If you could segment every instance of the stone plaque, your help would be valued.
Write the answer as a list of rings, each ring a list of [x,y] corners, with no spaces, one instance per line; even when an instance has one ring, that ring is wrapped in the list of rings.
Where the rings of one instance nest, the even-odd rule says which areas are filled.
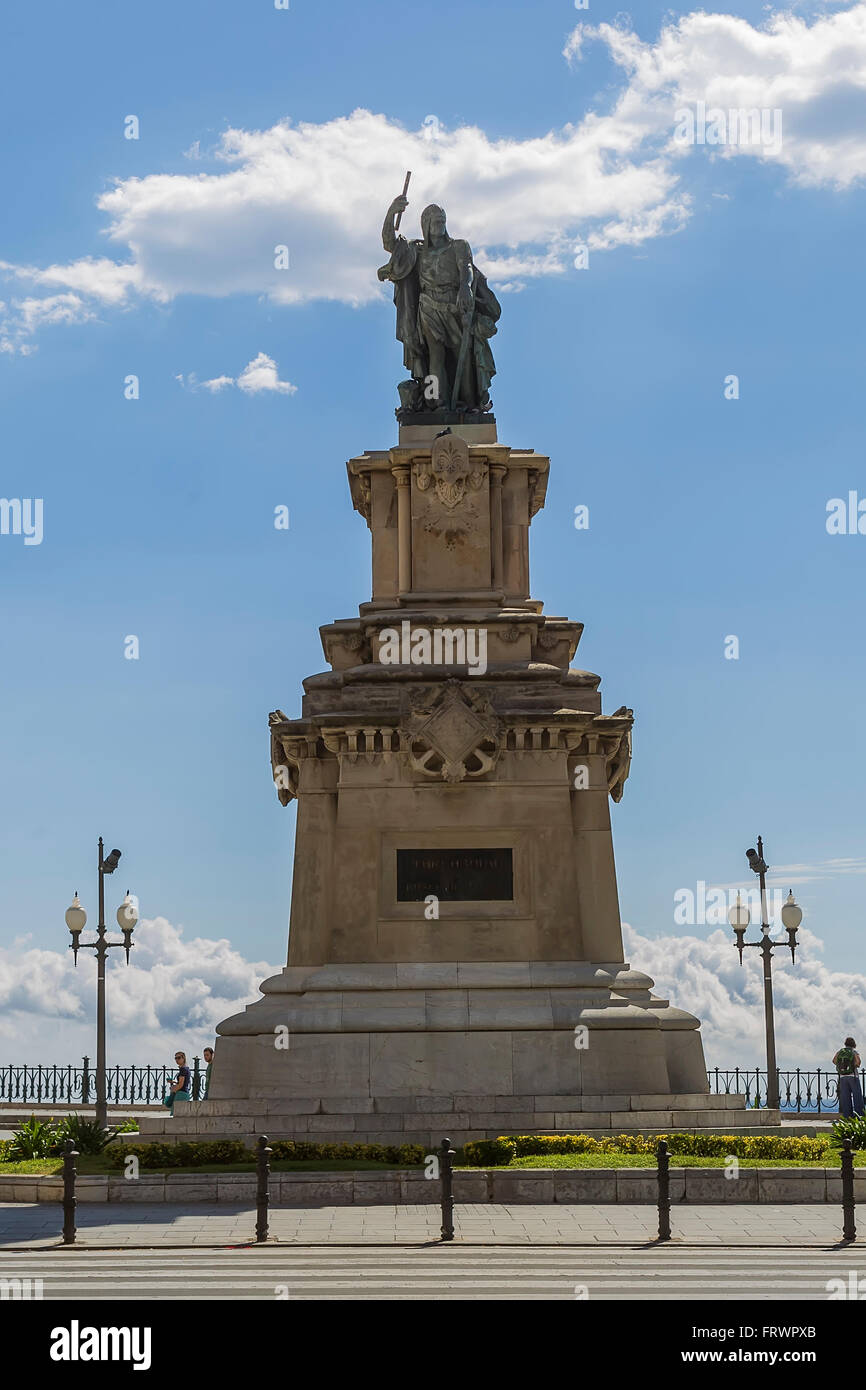
[[[423,902],[426,897],[434,895],[441,901],[476,901],[480,900],[513,901],[513,851],[509,848],[486,848],[468,849],[446,848],[442,849],[397,849],[397,898],[399,902]]]

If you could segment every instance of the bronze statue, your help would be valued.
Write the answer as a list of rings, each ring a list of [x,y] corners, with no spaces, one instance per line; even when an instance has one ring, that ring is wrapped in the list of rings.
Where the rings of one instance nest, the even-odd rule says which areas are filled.
[[[392,280],[397,314],[396,336],[404,346],[404,363],[412,378],[398,386],[401,403],[398,418],[433,410],[449,413],[485,413],[491,410],[489,386],[496,369],[489,341],[496,332],[501,309],[484,276],[474,264],[468,242],[447,235],[445,210],[432,203],[421,214],[422,238],[410,241],[398,233],[400,219],[409,201],[401,194],[390,205],[383,225],[382,240],[391,260],[377,271],[380,280]]]

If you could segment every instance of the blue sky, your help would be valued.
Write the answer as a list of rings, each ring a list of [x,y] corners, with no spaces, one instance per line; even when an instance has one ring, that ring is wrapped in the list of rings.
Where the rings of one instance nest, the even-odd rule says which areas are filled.
[[[45,499],[43,544],[1,535],[2,969],[11,1026],[1,1048],[57,1052],[26,979],[66,944],[63,912],[75,887],[95,910],[94,844],[99,833],[125,851],[114,896],[137,892],[145,918],[164,918],[190,940],[229,938],[236,975],[217,989],[195,948],[174,946],[174,991],[149,1020],[131,1008],[116,1043],[124,1056],[165,1027],[211,1027],[247,963],[284,961],[295,810],[279,807],[269,777],[267,712],[299,713],[302,678],[325,667],[316,629],[369,598],[369,531],[349,503],[345,459],[396,441],[395,384],[403,376],[390,301],[376,286],[382,216],[412,166],[408,229],[433,196],[446,204],[452,233],[468,235],[503,299],[493,390],[500,440],[551,455],[549,498],[532,526],[533,596],[587,626],[574,664],[602,673],[605,710],[629,704],[636,714],[633,773],[613,818],[623,917],[643,938],[669,943],[655,955],[695,1012],[677,941],[710,933],[673,923],[676,890],[746,881],[745,850],[759,832],[804,907],[815,962],[866,1000],[861,934],[864,879],[863,590],[866,537],[827,535],[827,500],[866,490],[862,424],[866,45],[865,5],[725,6],[702,17],[646,2],[629,18],[606,4],[443,2],[435,8],[348,4],[190,3],[111,8],[110,23],[60,4],[18,9],[6,28],[3,173],[0,388],[1,495]],[[675,106],[734,92],[739,103],[783,110],[782,152],[667,148]],[[792,994],[790,1048],[810,1046],[795,1015],[823,1007]],[[291,266],[279,283],[266,260],[276,238],[290,246]],[[268,389],[244,390],[236,382],[263,353]],[[74,1049],[83,1006],[76,992],[64,1005]],[[205,980],[192,1017],[183,978]],[[289,532],[273,529],[276,505],[290,507]],[[123,659],[126,635],[139,637],[140,660]],[[574,269],[573,246],[586,243],[590,268]],[[579,503],[590,506],[589,530],[572,526]],[[140,399],[124,399],[126,375],[139,377]],[[127,115],[138,115],[140,139],[123,138]],[[727,635],[740,638],[739,660],[724,659]],[[724,399],[727,375],[739,376],[739,400]],[[714,1060],[726,1060],[722,1007]]]

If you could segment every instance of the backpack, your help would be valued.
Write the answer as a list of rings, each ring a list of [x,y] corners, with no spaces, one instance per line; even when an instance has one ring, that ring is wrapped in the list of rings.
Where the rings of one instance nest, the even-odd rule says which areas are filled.
[[[856,1070],[854,1051],[847,1047],[843,1047],[838,1051],[836,1061],[838,1074],[844,1076],[853,1075]]]

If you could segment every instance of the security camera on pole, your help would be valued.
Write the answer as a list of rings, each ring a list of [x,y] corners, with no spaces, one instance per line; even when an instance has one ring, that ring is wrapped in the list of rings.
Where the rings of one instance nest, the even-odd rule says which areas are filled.
[[[761,941],[747,943],[744,938],[751,919],[749,909],[743,905],[738,891],[736,904],[728,911],[728,919],[734,931],[741,965],[745,948],[754,947],[761,950],[763,958],[764,992],[768,1080],[767,1103],[769,1109],[778,1109],[780,1104],[779,1079],[776,1058],[771,965],[774,946],[789,946],[794,961],[797,944],[796,933],[802,919],[802,911],[796,903],[791,890],[781,911],[782,921],[788,935],[787,942],[770,940],[766,894],[766,874],[769,868],[764,859],[762,836],[757,838],[757,851],[753,847],[746,852],[749,866],[759,877],[761,900]]]
[[[139,916],[136,902],[128,891],[115,916],[123,935],[123,942],[112,942],[107,939],[104,918],[104,876],[114,872],[121,856],[120,849],[114,849],[104,858],[102,836],[98,843],[98,894],[99,916],[96,941],[81,943],[80,938],[87,919],[76,890],[73,901],[64,916],[72,938],[71,946],[76,966],[78,950],[83,947],[95,949],[98,967],[97,980],[96,1117],[96,1123],[104,1129],[107,1125],[106,1070],[106,997],[105,964],[109,949],[118,945],[125,949],[127,965],[132,944],[132,933]]]

